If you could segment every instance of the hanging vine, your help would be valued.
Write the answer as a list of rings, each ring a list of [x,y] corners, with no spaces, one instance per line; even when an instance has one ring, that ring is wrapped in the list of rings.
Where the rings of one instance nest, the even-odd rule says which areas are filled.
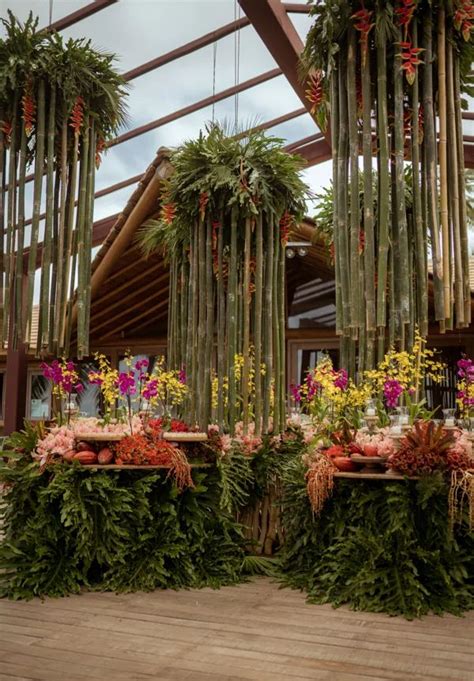
[[[461,106],[461,93],[474,94],[471,66],[474,56],[472,37],[474,6],[470,0],[395,0],[389,3],[382,0],[313,0],[311,12],[314,19],[303,54],[303,67],[313,83],[307,94],[319,121],[330,109],[334,166],[334,237],[338,323],[343,363],[355,374],[356,368],[351,359],[357,354],[357,369],[370,368],[383,357],[388,339],[402,349],[412,344],[416,325],[424,336],[428,330],[428,270],[432,272],[435,314],[442,331],[470,326],[470,295]],[[359,154],[363,154],[364,188],[360,217],[358,197]],[[361,107],[359,99],[356,73],[361,75]],[[405,203],[408,186],[412,199],[410,207]],[[372,172],[376,170],[376,186],[372,188]]]
[[[256,435],[273,430],[279,432],[285,422],[285,244],[294,221],[304,215],[307,189],[298,172],[302,167],[302,159],[283,152],[281,141],[258,132],[246,136],[228,137],[218,125],[212,125],[194,141],[187,142],[172,155],[173,174],[163,192],[160,219],[149,223],[142,231],[142,242],[147,252],[163,247],[170,262],[168,356],[173,367],[185,370],[191,390],[184,418],[205,428],[213,419],[231,433],[240,419],[246,434],[254,421]]]
[[[7,19],[2,19],[6,35],[0,42],[0,228],[2,232],[0,256],[0,307],[1,311],[0,340],[3,346],[11,338],[14,346],[31,341],[33,301],[38,297],[40,304],[38,335],[30,344],[37,355],[67,353],[71,334],[71,315],[74,291],[77,285],[77,355],[88,355],[88,312],[90,305],[90,277],[95,169],[106,142],[124,122],[125,81],[113,68],[114,56],[93,50],[89,41],[69,39],[66,43],[60,35],[37,30],[38,20],[31,15],[23,25],[9,12]],[[29,179],[33,182],[32,201],[27,200]],[[34,282],[38,264],[40,268],[39,282]],[[30,168],[34,171],[31,177],[26,174]],[[31,218],[26,209],[31,205]]]

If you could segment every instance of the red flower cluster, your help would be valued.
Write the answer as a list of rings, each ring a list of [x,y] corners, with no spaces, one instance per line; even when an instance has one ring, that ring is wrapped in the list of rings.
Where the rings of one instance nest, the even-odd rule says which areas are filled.
[[[401,55],[402,61],[401,69],[405,71],[406,78],[410,85],[412,85],[416,76],[416,67],[423,63],[419,58],[419,54],[424,51],[423,48],[413,48],[411,42],[406,41],[399,44],[402,49]]]
[[[161,219],[168,225],[172,223],[175,217],[177,208],[175,203],[171,202],[162,204],[161,211],[160,210],[161,215]]]
[[[400,26],[404,29],[406,35],[408,27],[411,22],[414,13],[416,8],[416,0],[401,0],[400,6],[395,9],[395,13],[398,17]]]
[[[307,99],[312,105],[311,114],[314,114],[321,104],[324,98],[323,81],[323,74],[321,70],[319,70],[309,76],[309,86],[305,93]]]
[[[99,137],[96,144],[95,161],[96,170],[97,169],[99,169],[102,159],[102,153],[106,147],[106,143],[104,139],[101,137]]]
[[[457,0],[456,5],[456,10],[454,16],[454,25],[457,30],[461,32],[463,38],[467,43],[470,39],[470,35],[474,25],[474,6],[471,0]]]
[[[280,236],[281,242],[284,246],[288,242],[290,230],[294,222],[293,216],[287,211],[285,211],[282,216],[279,223],[280,229]]]
[[[185,422],[178,419],[171,419],[170,427],[169,430],[173,432],[189,432],[190,428]],[[157,419],[152,419],[148,422],[148,426],[153,435],[157,436],[160,435],[163,430],[163,419],[159,418]]]
[[[368,43],[368,39],[370,32],[375,25],[371,20],[374,12],[367,10],[364,6],[363,8],[350,17],[355,20],[354,27],[360,34],[360,40],[362,56],[362,64],[364,67],[367,54]]]
[[[70,117],[71,121],[69,126],[73,128],[75,135],[79,135],[81,128],[83,124],[84,116],[84,101],[82,97],[78,96],[75,101]]]
[[[21,100],[22,106],[23,119],[25,128],[26,135],[30,136],[33,130],[34,126],[36,109],[36,105],[34,99],[32,95],[32,87],[30,81],[26,87]]]

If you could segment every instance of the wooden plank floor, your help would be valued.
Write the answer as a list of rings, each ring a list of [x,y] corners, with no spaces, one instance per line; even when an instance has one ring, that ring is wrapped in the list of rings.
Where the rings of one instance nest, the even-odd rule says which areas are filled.
[[[379,614],[360,613],[323,606],[307,605],[301,593],[280,589],[268,579],[257,578],[250,583],[220,590],[162,591],[124,595],[88,593],[63,599],[25,602],[0,601],[0,681],[134,681],[156,679],[161,681],[286,681],[290,679],[319,681],[436,681],[453,680],[474,681],[474,611],[463,618],[432,616],[412,622]]]

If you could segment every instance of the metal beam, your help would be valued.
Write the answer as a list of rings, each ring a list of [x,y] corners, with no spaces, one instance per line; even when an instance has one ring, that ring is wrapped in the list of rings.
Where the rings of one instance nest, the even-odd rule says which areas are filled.
[[[268,81],[282,74],[281,70],[276,68],[250,79],[226,89],[214,95],[205,98],[155,120],[149,123],[129,131],[119,136],[111,141],[108,146],[112,147],[176,120],[201,109],[232,96],[245,90]]]
[[[242,17],[202,36],[179,47],[126,72],[122,76],[128,81],[137,78],[157,68],[189,54],[232,34],[241,29],[251,24],[247,17]]]
[[[304,47],[303,43],[288,15],[285,7],[280,0],[239,0],[239,3],[254,27],[304,106],[310,112],[311,104],[306,97],[306,83],[302,82],[299,76],[299,60]],[[330,149],[330,138],[328,130],[325,134],[326,144]]]
[[[56,31],[58,32],[67,28],[76,23],[119,1],[117,0],[94,0],[94,1],[82,7],[73,13],[69,14],[47,26],[43,29],[51,32]]]
[[[310,10],[310,5],[303,3],[296,3],[284,2],[283,5],[286,12],[290,13],[294,13],[309,14]]]

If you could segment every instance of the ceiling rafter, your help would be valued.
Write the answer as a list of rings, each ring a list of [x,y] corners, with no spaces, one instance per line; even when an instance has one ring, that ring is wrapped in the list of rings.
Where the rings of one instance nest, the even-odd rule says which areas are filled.
[[[94,1],[67,15],[50,24],[42,29],[50,32],[55,31],[59,32],[108,7],[109,6],[118,2],[118,0],[94,0]]]

